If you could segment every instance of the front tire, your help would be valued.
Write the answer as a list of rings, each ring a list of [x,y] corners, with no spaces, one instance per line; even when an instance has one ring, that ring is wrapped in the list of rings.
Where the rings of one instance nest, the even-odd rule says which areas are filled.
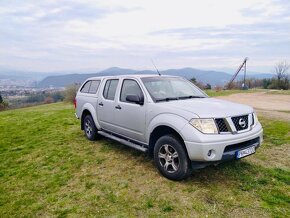
[[[191,172],[191,168],[190,161],[188,157],[185,149],[183,145],[175,136],[171,135],[166,135],[159,138],[156,143],[154,147],[154,161],[158,169],[162,175],[171,180],[181,180],[187,178]]]
[[[92,141],[96,140],[97,136],[97,129],[95,125],[94,121],[91,115],[86,115],[84,119],[83,126],[84,124],[84,131],[87,138],[88,139],[91,141]]]

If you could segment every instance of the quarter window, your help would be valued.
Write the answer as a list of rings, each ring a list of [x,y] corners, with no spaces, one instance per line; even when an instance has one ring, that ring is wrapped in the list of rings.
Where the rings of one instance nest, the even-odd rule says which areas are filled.
[[[90,90],[89,88],[89,93],[93,94],[97,94],[96,93],[100,84],[100,81],[98,80],[93,80],[92,82],[91,80]]]
[[[97,91],[100,84],[100,81],[98,80],[90,80],[86,82],[81,89],[82,90],[79,92],[84,93],[96,94]]]
[[[103,93],[104,98],[110,100],[114,100],[115,95],[118,83],[118,80],[116,79],[109,79],[111,80],[107,80],[105,86]]]
[[[91,85],[91,81],[87,81],[83,86],[81,90],[82,93],[88,93],[89,89]]]
[[[131,80],[127,79],[123,81],[123,83],[120,97],[120,101],[124,102],[128,102],[126,100],[126,96],[129,95],[135,95],[139,96],[140,100],[143,96],[143,94],[141,89],[137,82],[135,80]]]

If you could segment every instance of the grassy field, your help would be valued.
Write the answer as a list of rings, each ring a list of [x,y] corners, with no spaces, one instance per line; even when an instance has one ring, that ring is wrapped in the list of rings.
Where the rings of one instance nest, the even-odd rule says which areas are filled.
[[[205,91],[207,95],[212,97],[221,96],[227,96],[232,94],[243,93],[249,93],[258,92],[265,91],[262,89],[255,89],[241,90],[237,89],[231,90],[221,90],[219,91],[215,90],[211,89],[213,90],[205,90]]]
[[[270,90],[266,93],[269,94],[279,94],[286,95],[290,95],[290,90]]]
[[[225,163],[216,167],[211,167],[194,172],[190,178],[181,182],[170,181],[159,175],[154,166],[153,161],[144,154],[108,140],[104,139],[94,142],[87,141],[79,127],[79,121],[75,119],[73,105],[58,103],[2,112],[0,114],[0,217],[28,217],[51,216],[63,217],[70,216],[95,216],[99,217],[110,216],[123,217],[148,216],[175,217],[173,216],[195,217],[290,217],[290,123],[261,118],[265,133],[265,140],[263,145],[256,154],[239,161]]]

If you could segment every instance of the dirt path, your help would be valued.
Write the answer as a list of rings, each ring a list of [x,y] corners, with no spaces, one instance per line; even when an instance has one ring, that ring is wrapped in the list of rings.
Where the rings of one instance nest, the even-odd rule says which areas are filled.
[[[216,98],[228,100],[234,102],[250,105],[250,106],[254,107],[258,114],[261,115],[272,118],[281,120],[285,120],[290,121],[290,95],[272,94],[268,94],[265,92],[258,92],[254,93],[244,93],[234,94],[227,96],[220,96]]]

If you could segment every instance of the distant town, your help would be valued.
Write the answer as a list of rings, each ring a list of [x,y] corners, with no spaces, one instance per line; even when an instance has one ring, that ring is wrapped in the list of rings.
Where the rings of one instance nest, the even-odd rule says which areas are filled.
[[[47,87],[37,87],[38,82],[30,79],[25,80],[25,79],[20,80],[12,79],[0,79],[0,93],[3,99],[7,104],[11,108],[15,108],[41,103],[46,101],[49,103],[56,102],[63,99],[63,93],[65,89],[64,87],[55,87],[51,86]]]

